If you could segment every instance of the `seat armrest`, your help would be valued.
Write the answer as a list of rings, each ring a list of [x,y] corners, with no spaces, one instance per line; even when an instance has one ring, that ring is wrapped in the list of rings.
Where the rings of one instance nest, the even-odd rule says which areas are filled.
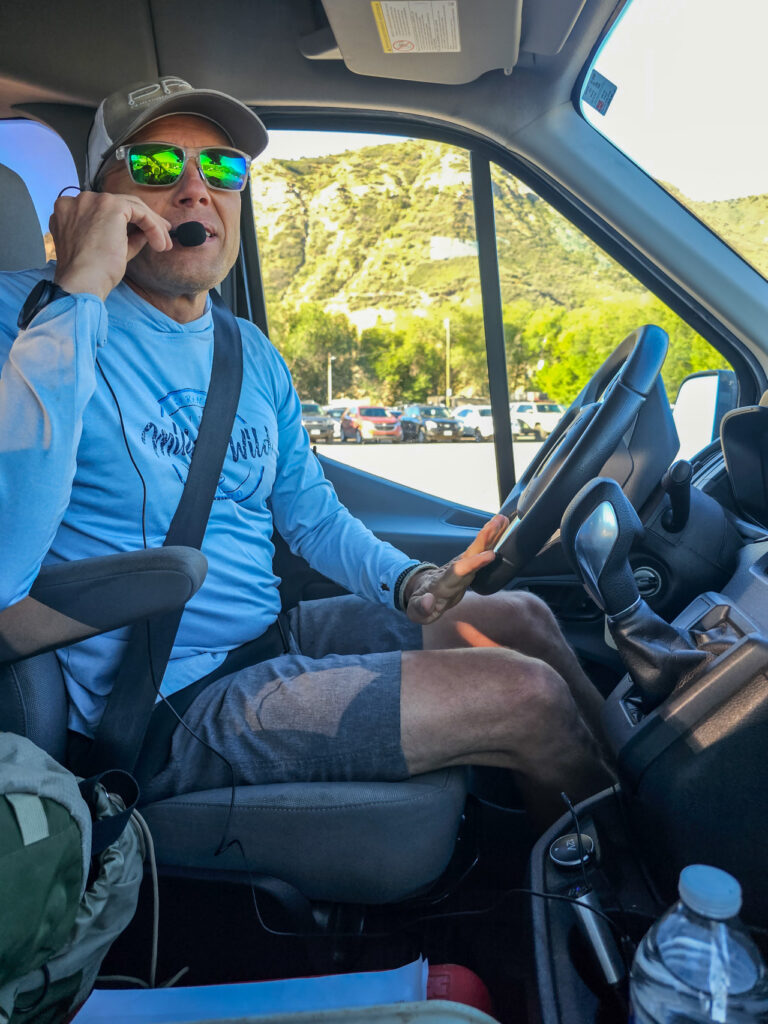
[[[169,546],[46,566],[41,570],[27,597],[0,612],[0,664],[8,663],[71,644],[151,616],[166,613],[184,605],[201,586],[207,571],[207,560],[199,550],[180,546]]]

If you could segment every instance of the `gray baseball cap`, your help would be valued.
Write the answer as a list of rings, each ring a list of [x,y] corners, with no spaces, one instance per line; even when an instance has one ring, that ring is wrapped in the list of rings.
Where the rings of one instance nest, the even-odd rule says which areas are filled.
[[[226,94],[215,90],[194,89],[188,82],[173,76],[164,76],[154,81],[136,83],[113,93],[100,103],[89,135],[86,159],[86,188],[92,188],[104,164],[114,151],[143,126],[163,116],[179,113],[195,114],[211,121],[223,130],[235,147],[255,157],[265,149],[269,137],[262,122],[246,105]]]

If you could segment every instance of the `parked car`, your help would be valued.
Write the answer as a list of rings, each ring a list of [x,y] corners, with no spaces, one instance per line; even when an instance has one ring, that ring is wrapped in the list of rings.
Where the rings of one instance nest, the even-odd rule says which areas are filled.
[[[334,436],[334,420],[322,410],[318,403],[301,402],[301,409],[302,423],[309,435],[311,440],[326,443],[332,443]]]
[[[325,406],[324,411],[333,421],[333,435],[335,439],[341,439],[341,419],[344,413],[344,408],[337,406]]]
[[[544,440],[550,434],[557,424],[565,411],[565,406],[550,402],[524,402],[510,403],[510,415],[517,422],[518,432],[521,436],[532,436],[539,440]]]
[[[494,429],[491,406],[487,405],[479,406],[468,405],[457,408],[454,412],[455,417],[463,422],[462,436],[473,438],[478,442],[494,440]]]
[[[344,411],[340,421],[341,441],[353,440],[359,444],[367,442],[381,441],[400,442],[403,436],[399,421],[395,416],[390,415],[387,409],[382,406],[354,405]]]
[[[400,421],[403,433],[403,440],[421,443],[429,441],[460,441],[463,431],[463,423],[442,406],[417,404],[406,407]]]

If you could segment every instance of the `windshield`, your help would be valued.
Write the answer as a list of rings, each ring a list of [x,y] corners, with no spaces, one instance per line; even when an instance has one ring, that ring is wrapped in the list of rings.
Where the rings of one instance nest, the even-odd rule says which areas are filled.
[[[749,0],[732,0],[725,6],[717,0],[631,0],[599,51],[582,89],[581,110],[586,119],[766,277],[768,268],[768,134],[764,129],[766,82],[765,42],[768,37],[768,4]]]
[[[440,417],[449,417],[450,415],[446,408],[438,406],[420,406],[420,412],[423,416]]]
[[[368,417],[386,417],[389,415],[384,407],[362,407],[360,410],[360,415]]]
[[[322,411],[317,403],[301,403],[301,410],[303,414],[321,414]]]

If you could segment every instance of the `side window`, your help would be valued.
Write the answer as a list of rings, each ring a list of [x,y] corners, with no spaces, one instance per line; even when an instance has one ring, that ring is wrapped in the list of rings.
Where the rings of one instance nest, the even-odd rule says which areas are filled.
[[[459,503],[491,511],[499,507],[492,430],[479,437],[452,414],[461,406],[488,404],[488,381],[468,152],[450,145],[417,139],[274,131],[266,153],[254,166],[251,185],[271,338],[287,360],[301,399],[330,407],[358,402],[363,409],[382,410],[385,416],[369,416],[354,435],[351,430],[318,447],[320,454],[349,463],[377,475]],[[411,415],[420,417],[420,425],[399,420]],[[439,410],[424,418],[418,406]]]
[[[539,446],[522,441],[545,435],[603,361],[630,331],[646,323],[656,323],[669,334],[670,347],[662,375],[670,402],[674,404],[682,379],[695,372],[730,368],[722,355],[661,301],[525,184],[502,168],[492,166],[492,177],[510,397],[515,441],[515,462],[518,477],[532,459]]]
[[[481,426],[489,394],[469,156],[465,149],[427,140],[333,133],[276,131],[252,173],[253,209],[260,250],[271,338],[287,360],[302,402],[317,402],[328,410],[359,407],[358,422],[345,421],[330,441],[317,436],[322,454],[425,492],[486,511],[499,508],[493,427]],[[663,376],[672,402],[682,380],[690,373],[727,367],[719,353],[528,186],[495,165],[492,175],[515,466],[519,477],[584,383],[628,332],[645,323],[655,322],[670,334],[671,346]]]
[[[56,199],[60,191],[68,185],[78,187],[78,177],[72,156],[63,140],[52,130],[36,122],[21,119],[0,121],[0,162],[14,171],[24,180],[34,203],[46,244],[46,254],[49,259],[55,258],[53,242],[48,229],[48,223]]]

